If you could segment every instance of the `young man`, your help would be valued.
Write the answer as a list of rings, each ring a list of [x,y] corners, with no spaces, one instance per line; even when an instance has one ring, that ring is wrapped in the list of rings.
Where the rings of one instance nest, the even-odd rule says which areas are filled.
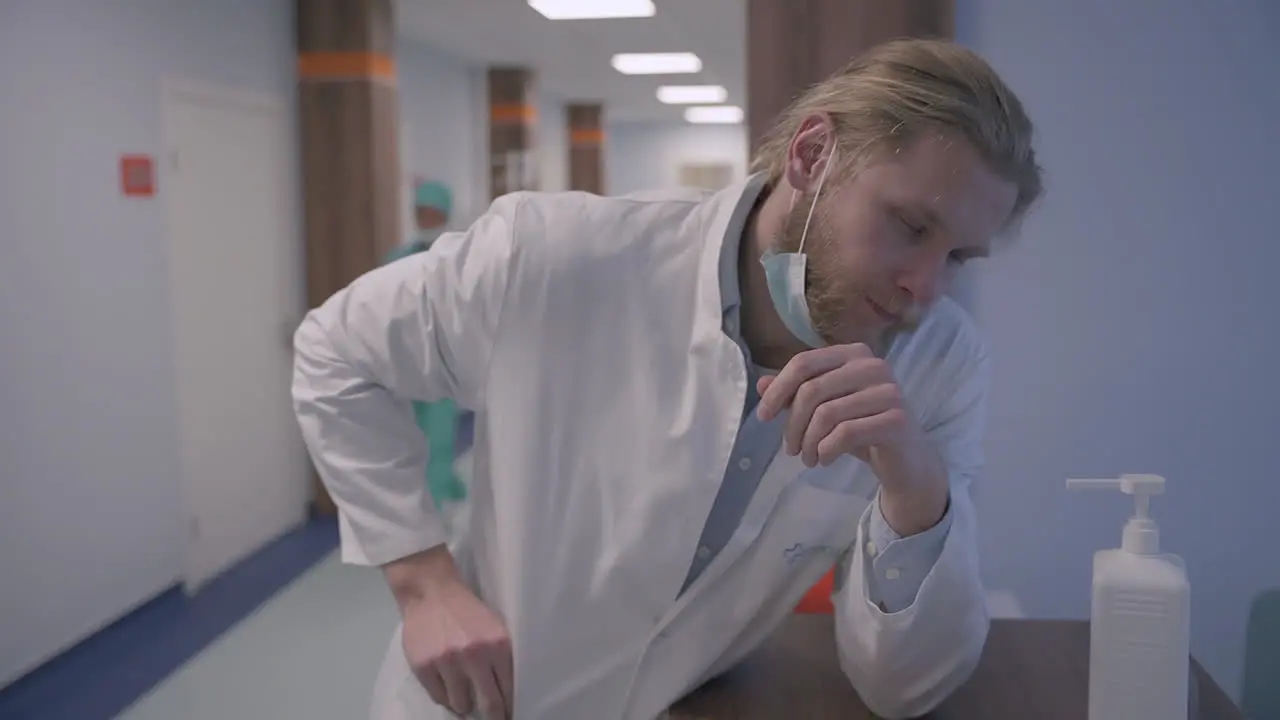
[[[616,198],[522,192],[501,198],[466,232],[443,236],[433,250],[366,275],[309,315],[297,334],[296,407],[307,442],[339,508],[345,560],[382,567],[403,616],[377,682],[372,713],[377,720],[430,720],[468,714],[486,718],[652,718],[700,684],[733,666],[776,628],[815,581],[836,566],[835,627],[842,667],[868,706],[882,717],[916,716],[934,707],[969,677],[988,630],[968,486],[982,468],[981,420],[989,373],[988,355],[963,311],[941,295],[954,268],[990,251],[993,241],[1023,216],[1041,190],[1028,119],[1015,96],[982,60],[957,45],[934,41],[903,41],[880,47],[805,94],[786,112],[757,157],[757,175],[717,194],[662,193]],[[426,457],[408,403],[448,397],[477,410],[470,544],[453,551],[419,479]]]

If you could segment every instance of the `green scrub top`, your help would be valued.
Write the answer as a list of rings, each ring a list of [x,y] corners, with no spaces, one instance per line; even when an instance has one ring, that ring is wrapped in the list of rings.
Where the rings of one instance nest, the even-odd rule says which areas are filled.
[[[460,502],[466,498],[466,487],[458,476],[454,466],[456,452],[457,430],[460,415],[458,407],[452,399],[444,399],[429,403],[416,401],[412,403],[416,421],[427,441],[429,456],[425,480],[427,489],[437,509],[441,509],[446,502]],[[384,265],[423,251],[429,247],[430,240],[421,237],[395,248],[384,260]]]

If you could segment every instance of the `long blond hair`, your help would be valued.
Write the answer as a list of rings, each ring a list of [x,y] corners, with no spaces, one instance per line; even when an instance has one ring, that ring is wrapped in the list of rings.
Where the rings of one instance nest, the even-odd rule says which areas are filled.
[[[1010,224],[1020,219],[1043,192],[1042,175],[1033,146],[1033,126],[1018,98],[988,63],[975,53],[953,42],[933,39],[903,39],[876,46],[801,95],[781,115],[774,127],[765,135],[753,161],[753,171],[767,173],[770,183],[775,183],[784,173],[790,144],[806,119],[820,113],[831,118],[844,161],[834,171],[839,178],[856,171],[874,151],[892,145],[901,146],[924,132],[956,132],[972,143],[994,172],[1017,185],[1018,193]]]

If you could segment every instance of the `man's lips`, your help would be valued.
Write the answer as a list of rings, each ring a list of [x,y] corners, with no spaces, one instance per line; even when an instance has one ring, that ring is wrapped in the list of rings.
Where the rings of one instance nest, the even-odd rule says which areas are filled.
[[[877,315],[883,320],[888,323],[896,323],[900,321],[899,317],[891,313],[885,308],[869,298],[867,298],[866,301],[868,305],[873,311]]]

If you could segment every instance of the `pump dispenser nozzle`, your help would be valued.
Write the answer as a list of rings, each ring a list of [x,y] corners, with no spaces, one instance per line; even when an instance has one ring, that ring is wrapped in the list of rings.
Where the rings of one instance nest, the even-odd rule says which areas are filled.
[[[1126,524],[1123,533],[1122,549],[1129,552],[1146,555],[1159,553],[1159,531],[1154,521],[1150,517],[1150,496],[1164,493],[1165,480],[1162,476],[1151,474],[1124,474],[1120,478],[1108,479],[1067,479],[1068,489],[1115,489],[1135,497],[1135,513]]]

